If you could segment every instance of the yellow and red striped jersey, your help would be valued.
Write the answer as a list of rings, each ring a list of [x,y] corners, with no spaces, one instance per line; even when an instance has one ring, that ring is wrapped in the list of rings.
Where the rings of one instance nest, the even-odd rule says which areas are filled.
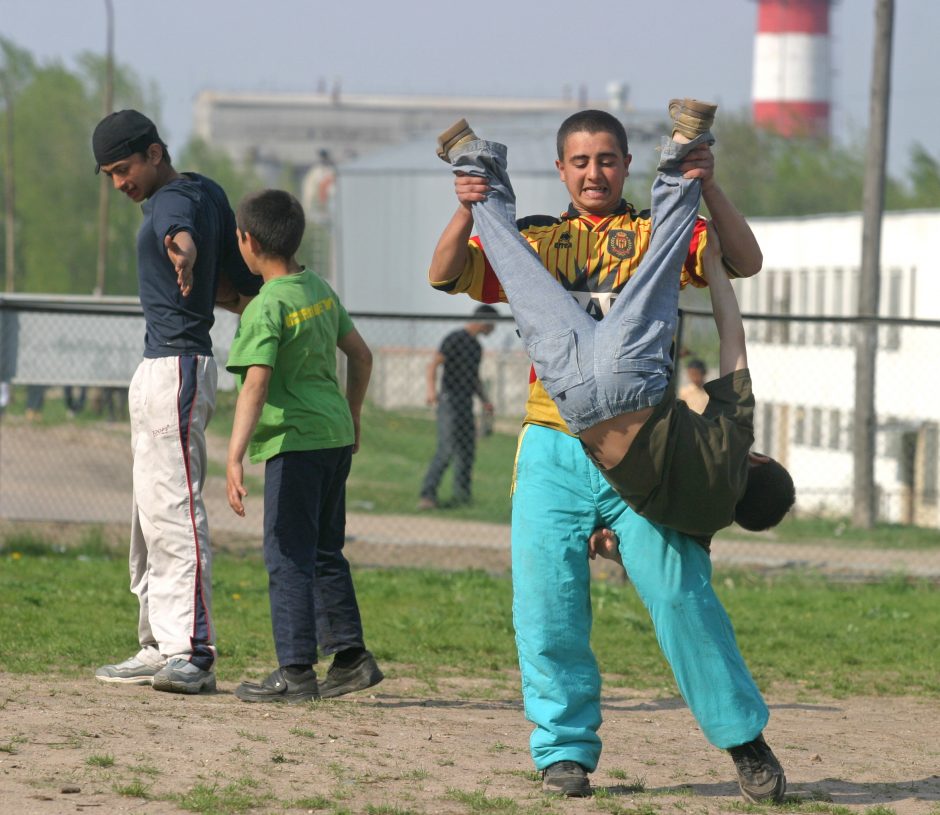
[[[650,210],[638,211],[630,204],[622,200],[617,210],[606,217],[582,215],[572,205],[560,217],[532,216],[516,221],[519,230],[539,256],[547,269],[595,319],[602,319],[648,249],[652,225]],[[452,294],[465,293],[475,300],[486,303],[506,302],[506,298],[477,236],[470,239],[468,261],[462,272],[452,280],[431,284],[437,289]],[[535,375],[534,368],[530,368],[528,396],[525,421],[566,432],[567,428],[556,407]],[[706,240],[706,220],[699,216],[681,275],[681,286],[705,287],[701,259]]]

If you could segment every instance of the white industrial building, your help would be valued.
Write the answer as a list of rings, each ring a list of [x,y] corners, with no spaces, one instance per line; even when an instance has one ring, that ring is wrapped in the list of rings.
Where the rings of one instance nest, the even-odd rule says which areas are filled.
[[[799,488],[799,505],[806,509],[847,510],[852,488],[852,424],[855,396],[855,354],[852,324],[800,321],[799,316],[849,317],[856,311],[862,239],[862,218],[857,214],[754,220],[750,221],[764,252],[764,268],[757,277],[735,283],[744,313],[793,315],[791,322],[749,323],[748,350],[758,404],[757,445],[788,465]],[[875,405],[878,424],[875,475],[881,496],[880,515],[886,520],[932,526],[940,525],[937,509],[939,402],[932,381],[937,368],[936,350],[940,345],[940,327],[890,325],[879,328]],[[933,238],[940,230],[940,211],[887,213],[882,226],[880,316],[905,319],[940,320],[940,287]]]

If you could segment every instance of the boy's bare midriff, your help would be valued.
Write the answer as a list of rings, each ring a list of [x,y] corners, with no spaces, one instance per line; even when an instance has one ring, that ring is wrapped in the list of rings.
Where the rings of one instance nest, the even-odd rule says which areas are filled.
[[[652,407],[637,411],[623,414],[605,420],[582,431],[579,435],[581,441],[596,464],[604,470],[612,469],[624,459],[633,441],[653,411]]]

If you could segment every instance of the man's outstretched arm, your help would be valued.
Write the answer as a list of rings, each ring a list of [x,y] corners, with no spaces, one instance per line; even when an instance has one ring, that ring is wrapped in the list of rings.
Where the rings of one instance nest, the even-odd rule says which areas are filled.
[[[739,277],[750,277],[760,271],[763,261],[761,249],[747,222],[718,184],[714,176],[714,158],[709,146],[704,146],[690,152],[682,166],[686,176],[700,178],[702,182],[702,196],[721,241],[725,261]]]
[[[703,256],[704,275],[708,283],[714,317],[719,337],[719,357],[720,377],[747,367],[745,335],[743,323],[735,293],[722,262],[722,244],[718,238],[714,227],[710,224],[707,244]]]

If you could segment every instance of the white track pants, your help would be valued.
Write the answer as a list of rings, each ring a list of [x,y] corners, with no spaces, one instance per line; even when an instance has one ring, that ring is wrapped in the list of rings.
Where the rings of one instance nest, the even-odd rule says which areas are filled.
[[[206,512],[202,498],[207,466],[205,431],[214,409],[217,380],[216,360],[208,356],[181,356],[142,360],[132,380],[128,396],[132,435],[133,467],[133,507],[129,562],[132,592],[139,597],[139,640],[142,652],[165,659],[183,655],[203,670],[211,667],[215,657],[215,634],[211,619],[211,553]]]

